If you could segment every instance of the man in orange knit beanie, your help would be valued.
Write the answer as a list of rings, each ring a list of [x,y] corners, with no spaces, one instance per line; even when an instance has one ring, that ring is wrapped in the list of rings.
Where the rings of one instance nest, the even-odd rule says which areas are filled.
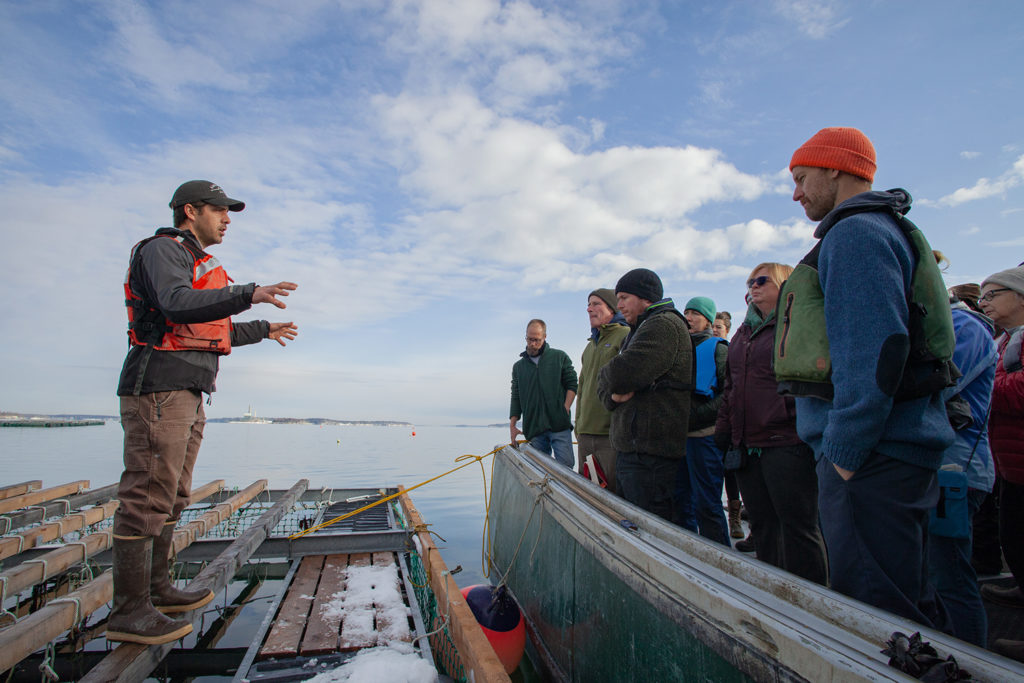
[[[871,191],[877,164],[873,144],[861,131],[844,126],[821,129],[794,152],[789,166],[796,186],[793,198],[818,225],[814,236],[820,240],[783,287],[779,301],[787,302],[776,338],[775,367],[780,391],[796,396],[798,434],[816,452],[820,523],[827,547],[832,589],[930,627],[948,629],[948,616],[927,573],[928,518],[938,499],[936,472],[953,437],[939,387],[910,385],[911,370],[920,367],[911,357],[910,286],[915,270],[942,283],[932,258],[922,260],[903,229],[910,230],[902,217],[910,208],[911,198],[905,190]]]

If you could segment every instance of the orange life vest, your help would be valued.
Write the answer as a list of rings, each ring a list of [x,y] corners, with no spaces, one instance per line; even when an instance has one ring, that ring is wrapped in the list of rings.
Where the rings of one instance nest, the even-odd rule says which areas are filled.
[[[146,346],[162,351],[198,350],[227,355],[231,350],[230,338],[231,330],[230,318],[200,323],[180,324],[165,318],[161,312],[131,290],[130,283],[132,271],[137,265],[138,254],[141,248],[153,239],[164,238],[175,239],[193,258],[192,289],[219,289],[228,286],[231,280],[216,258],[194,247],[184,237],[166,233],[161,233],[141,241],[132,248],[129,268],[125,278],[124,288],[128,319],[128,334],[131,346]]]

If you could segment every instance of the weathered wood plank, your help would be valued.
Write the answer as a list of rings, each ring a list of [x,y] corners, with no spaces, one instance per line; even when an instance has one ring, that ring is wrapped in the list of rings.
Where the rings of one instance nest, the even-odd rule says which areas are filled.
[[[374,630],[374,620],[375,614],[371,604],[363,608],[346,608],[343,620],[339,645],[339,651],[352,651],[376,645],[376,636]],[[372,553],[358,553],[349,555],[348,567],[368,567],[372,565]]]
[[[348,564],[348,554],[335,554],[326,556],[315,600],[313,604],[308,625],[300,647],[301,654],[306,655],[324,654],[337,651],[342,621],[342,612],[338,605],[331,603],[343,597],[345,585],[345,571]]]
[[[5,671],[70,628],[83,618],[111,600],[113,592],[112,572],[108,571],[80,589],[49,603],[32,614],[20,619],[14,624],[0,631],[0,671]],[[266,480],[261,480],[235,496],[227,503],[236,510],[257,495],[266,485]],[[175,541],[181,537],[187,545],[194,537],[195,529],[186,529],[175,532]],[[209,528],[213,528],[215,521],[222,513],[214,509],[203,514]],[[107,678],[102,669],[99,677],[92,679],[102,681],[117,680],[117,675]],[[197,583],[204,574],[200,573],[191,585],[195,587],[203,587]],[[126,646],[122,644],[105,662]],[[162,656],[153,663],[153,668],[161,660]],[[167,645],[169,651],[173,643]],[[144,650],[144,646],[134,646]]]
[[[298,482],[271,508],[257,519],[255,523],[238,537],[225,551],[203,569],[188,586],[193,589],[208,588],[215,591],[223,589],[286,513],[291,510],[295,503],[308,487],[309,481],[304,479]],[[172,642],[150,647],[126,643],[120,645],[82,679],[83,683],[115,681],[144,681],[176,644]],[[238,495],[254,490],[254,496],[266,488],[267,480],[260,480]],[[193,611],[179,616],[190,619],[194,622],[199,619],[200,613]]]
[[[449,614],[448,628],[468,678],[478,683],[506,683],[511,680],[461,594],[459,587],[451,576],[445,563],[426,527],[421,516],[403,487],[399,487],[401,493],[399,500],[412,527],[417,530],[423,564],[429,576],[430,586],[436,597],[440,614]]]
[[[38,545],[54,541],[69,533],[97,523],[113,515],[119,505],[116,499],[93,508],[63,516],[56,520],[40,525],[19,533],[0,539],[0,560],[14,556]]]
[[[374,603],[376,628],[378,635],[378,646],[396,640],[407,642],[412,642],[412,631],[409,625],[408,608],[403,598],[401,607],[393,605]],[[373,557],[373,567],[382,567],[397,566],[397,560],[394,552],[374,552]],[[396,589],[401,596],[401,585],[396,573]]]
[[[276,617],[272,628],[259,653],[259,659],[275,657],[289,657],[297,655],[315,597],[317,586],[325,556],[306,556],[302,561]]]
[[[0,500],[0,513],[11,512],[26,507],[80,493],[85,489],[89,488],[89,480],[80,480],[49,488],[30,492]]]
[[[39,489],[42,485],[42,480],[32,480],[0,487],[0,499],[4,499],[23,494]]]
[[[0,533],[5,534],[9,532],[66,512],[68,508],[77,509],[87,505],[95,505],[116,498],[118,487],[117,482],[98,488],[89,490],[79,494],[70,496],[66,499],[70,506],[63,501],[47,502],[15,512],[0,515]]]

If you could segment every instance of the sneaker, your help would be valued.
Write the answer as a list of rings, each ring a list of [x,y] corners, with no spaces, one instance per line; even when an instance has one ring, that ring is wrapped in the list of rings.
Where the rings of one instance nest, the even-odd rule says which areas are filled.
[[[990,584],[986,584],[981,587],[981,594],[984,599],[994,604],[1012,608],[1024,609],[1024,595],[1019,586],[1014,586],[1005,588],[996,586]]]

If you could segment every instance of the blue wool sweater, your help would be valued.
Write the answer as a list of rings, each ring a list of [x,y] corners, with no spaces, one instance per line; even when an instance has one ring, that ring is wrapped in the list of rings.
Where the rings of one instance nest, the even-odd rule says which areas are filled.
[[[898,384],[906,356],[909,317],[907,299],[915,262],[914,252],[892,216],[883,210],[889,206],[904,213],[909,210],[910,196],[900,189],[886,192],[864,192],[844,201],[822,220],[814,234],[822,241],[819,259],[819,282],[824,293],[826,326],[832,365],[832,380],[835,391],[833,401],[805,397],[796,399],[798,434],[817,454],[845,469],[857,471],[873,450],[903,462],[935,470],[941,465],[943,452],[954,440],[941,395],[894,403],[892,393]],[[876,206],[880,209],[838,218],[841,210],[860,206]]]

